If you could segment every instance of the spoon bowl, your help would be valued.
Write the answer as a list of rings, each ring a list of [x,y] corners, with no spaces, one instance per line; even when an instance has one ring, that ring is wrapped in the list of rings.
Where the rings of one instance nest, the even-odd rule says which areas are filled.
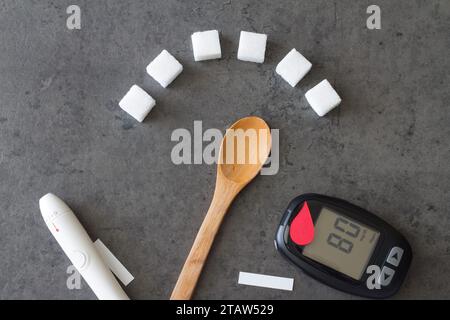
[[[248,117],[240,120],[230,127],[227,131],[221,146],[221,151],[219,157],[218,174],[228,180],[238,183],[250,182],[261,170],[269,155],[271,148],[271,138],[270,129],[266,122],[260,118],[256,117]]]

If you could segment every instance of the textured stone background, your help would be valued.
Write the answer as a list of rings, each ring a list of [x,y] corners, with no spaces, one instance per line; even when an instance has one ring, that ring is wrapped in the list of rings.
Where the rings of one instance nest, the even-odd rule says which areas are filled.
[[[174,166],[170,160],[172,130],[179,128],[192,129],[194,120],[202,120],[204,128],[225,128],[242,116],[259,115],[281,131],[280,173],[274,177],[260,177],[241,194],[232,207],[217,238],[195,295],[199,299],[268,299],[353,298],[312,280],[283,260],[273,248],[273,237],[282,212],[293,197],[310,191],[343,198],[367,208],[397,227],[410,240],[415,256],[410,273],[397,298],[450,298],[450,190],[449,34],[450,2],[445,0],[413,1],[375,1],[382,9],[382,31],[369,31],[366,27],[368,1],[228,1],[120,0],[99,1],[3,1],[0,8],[0,299],[96,299],[86,284],[79,292],[66,290],[66,269],[69,264],[42,221],[37,200],[48,192],[55,192],[70,204],[93,238],[101,238],[137,278],[126,290],[133,299],[164,299],[168,298],[209,204],[215,180],[214,166]],[[344,99],[340,108],[320,120],[305,102],[304,93],[324,78],[330,79]],[[118,108],[118,101],[134,82],[142,85],[159,103],[144,124],[139,124]],[[165,47],[185,65],[185,71],[166,91],[145,74],[145,66]],[[315,64],[312,71],[295,90],[274,74],[277,62],[294,46]],[[224,60],[194,64],[189,35],[196,31],[214,28],[221,30]],[[235,59],[240,29],[268,33],[269,39],[266,64],[260,65],[241,62]],[[296,278],[295,291],[286,292],[237,286],[239,270]],[[82,7],[82,31],[69,31],[66,27],[66,7],[74,2]]]

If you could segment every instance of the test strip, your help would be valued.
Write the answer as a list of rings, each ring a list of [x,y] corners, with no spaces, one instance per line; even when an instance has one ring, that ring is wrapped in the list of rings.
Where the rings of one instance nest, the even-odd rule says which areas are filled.
[[[112,253],[103,243],[99,238],[94,244],[98,252],[103,260],[110,269],[125,286],[126,286],[134,280],[134,278],[132,275],[116,257]]]
[[[293,290],[294,280],[295,279],[272,276],[251,273],[241,272],[240,271],[238,283],[242,285],[254,286],[259,287],[269,288],[282,290],[291,291]]]

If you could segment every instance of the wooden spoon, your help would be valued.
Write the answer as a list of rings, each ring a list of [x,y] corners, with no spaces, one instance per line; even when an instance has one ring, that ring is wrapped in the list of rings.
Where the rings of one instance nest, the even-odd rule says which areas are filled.
[[[223,140],[220,152],[216,185],[214,196],[211,205],[200,229],[171,296],[171,300],[189,300],[192,296],[211,247],[224,217],[229,207],[235,198],[244,187],[255,178],[261,170],[269,155],[272,142],[270,129],[264,120],[257,117],[247,117],[236,122],[227,132]],[[245,149],[245,158],[243,152]]]

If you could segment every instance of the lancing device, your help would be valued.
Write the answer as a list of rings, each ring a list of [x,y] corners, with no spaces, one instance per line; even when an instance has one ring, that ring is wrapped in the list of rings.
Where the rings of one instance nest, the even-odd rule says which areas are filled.
[[[130,300],[110,270],[101,258],[89,236],[73,212],[63,201],[53,194],[49,194],[40,199],[39,204],[42,215],[46,224],[57,241],[74,266],[79,272],[96,295],[101,300]]]

